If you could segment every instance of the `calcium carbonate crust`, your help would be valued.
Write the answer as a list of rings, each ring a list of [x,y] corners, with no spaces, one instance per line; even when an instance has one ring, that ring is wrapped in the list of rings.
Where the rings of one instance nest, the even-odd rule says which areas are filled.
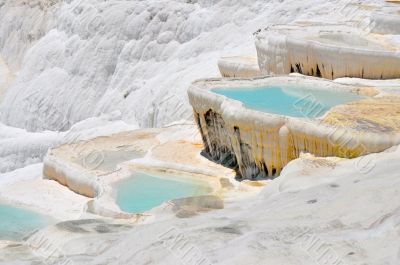
[[[335,25],[306,25],[308,26],[299,25],[297,26],[278,26],[272,27],[260,32],[256,36],[256,45],[260,70],[264,74],[274,74],[278,75],[287,74],[295,72],[307,75],[321,77],[329,79],[334,79],[342,77],[355,77],[369,79],[391,79],[400,77],[400,52],[397,45],[388,38],[365,33],[357,29]]]
[[[300,84],[304,87],[312,87],[316,89],[322,89],[362,93],[362,87],[342,85],[329,81],[303,77],[295,77],[269,77],[257,79],[242,79],[232,80],[214,79],[200,80],[193,83],[188,91],[189,99],[193,108],[195,119],[203,138],[206,152],[214,159],[232,166],[237,166],[243,178],[270,177],[279,175],[284,166],[304,152],[313,154],[322,157],[335,156],[347,158],[352,158],[371,153],[380,152],[400,142],[400,137],[398,133],[374,133],[325,124],[321,118],[313,120],[302,118],[287,117],[248,109],[240,102],[211,92],[211,88],[232,87],[254,87],[272,85],[287,85]]]

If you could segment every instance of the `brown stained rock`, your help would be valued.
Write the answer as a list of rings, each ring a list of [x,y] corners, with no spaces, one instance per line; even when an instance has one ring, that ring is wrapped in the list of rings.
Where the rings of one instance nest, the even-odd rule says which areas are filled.
[[[385,96],[387,97],[379,98],[367,99],[357,102],[355,102],[333,108],[331,112],[324,118],[323,123],[339,127],[346,127],[360,131],[373,132],[380,132],[391,133],[400,132],[400,97],[396,96]]]
[[[217,196],[211,195],[206,195],[204,196],[199,196],[172,200],[171,203],[173,206],[173,210],[175,213],[176,217],[181,218],[189,218],[194,216],[202,212],[206,212],[211,210],[224,209],[224,204],[223,199]]]

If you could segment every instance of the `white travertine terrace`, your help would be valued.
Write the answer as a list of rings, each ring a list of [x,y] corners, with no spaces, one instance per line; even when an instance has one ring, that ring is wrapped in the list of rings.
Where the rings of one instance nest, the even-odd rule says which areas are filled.
[[[371,29],[372,32],[382,34],[391,34],[396,35],[400,34],[400,12],[396,13],[398,14],[388,14],[376,13],[372,14],[371,19],[373,22]]]
[[[243,77],[245,78],[258,77],[262,75],[258,65],[257,58],[249,56],[234,56],[232,57],[223,57],[219,59],[218,64],[220,72],[223,77]]]
[[[144,130],[144,131],[116,134],[120,137],[100,137],[87,142],[83,141],[71,144],[66,144],[49,150],[44,159],[43,168],[43,175],[48,179],[54,180],[67,187],[71,190],[79,194],[92,198],[100,196],[107,188],[107,180],[111,178],[102,178],[98,176],[114,174],[114,172],[103,169],[99,166],[104,163],[107,163],[105,154],[110,151],[116,151],[123,152],[117,146],[127,146],[127,138],[132,137],[139,138],[129,146],[130,150],[138,149],[139,150],[147,149],[158,142],[154,137],[154,130]],[[86,159],[95,159],[94,166],[90,163],[86,164]]]
[[[44,160],[43,173],[46,179],[54,180],[58,182],[62,185],[67,186],[71,190],[77,193],[88,197],[93,198],[101,194],[101,186],[98,182],[93,179],[93,176],[88,170],[80,169],[66,163],[61,159],[53,155],[50,151],[46,156]]]
[[[366,119],[362,114],[353,118],[353,123],[367,123],[368,126],[349,126],[348,119],[343,118],[324,120],[287,117],[248,109],[240,102],[209,91],[214,88],[225,87],[255,87],[280,85],[281,86],[299,85],[310,88],[331,90],[348,91],[365,95],[374,95],[372,88],[342,85],[330,81],[306,77],[291,76],[287,77],[270,77],[255,79],[236,79],[232,80],[216,79],[201,80],[193,83],[188,92],[190,102],[193,108],[195,118],[202,136],[206,151],[213,159],[232,166],[238,165],[240,173],[244,178],[252,178],[278,175],[288,162],[299,157],[301,153],[306,152],[322,157],[334,156],[352,158],[371,153],[380,152],[400,142],[397,126],[386,126],[385,133],[378,130],[371,132],[370,125],[375,125],[375,121]],[[335,108],[326,114],[326,118],[335,113]],[[347,117],[354,114],[341,111],[342,115]],[[390,115],[390,103],[388,109],[385,109],[386,115]],[[344,105],[336,106],[342,109]]]
[[[260,32],[256,36],[256,45],[260,69],[263,74],[288,74],[293,72],[330,79],[335,79],[341,77],[356,77],[370,79],[388,79],[400,77],[400,52],[397,45],[391,42],[389,37],[380,35],[363,33],[362,31],[342,26],[330,25],[316,26],[318,25],[297,25],[295,26],[274,26]]]
[[[45,157],[43,165],[43,174],[46,179],[54,180],[67,187],[74,192],[92,199],[87,205],[87,212],[107,217],[127,219],[136,215],[122,212],[115,200],[116,191],[114,186],[118,181],[130,177],[135,171],[152,172],[158,175],[163,175],[167,178],[184,179],[198,181],[208,185],[213,191],[209,196],[231,196],[230,194],[235,192],[233,182],[235,172],[198,155],[202,151],[201,139],[194,124],[190,126],[171,125],[171,127],[160,129],[143,129],[115,134],[111,136],[98,138],[73,144],[66,144],[50,150]],[[113,150],[119,150],[118,155],[122,155],[121,159],[112,161],[116,165],[114,170],[101,167],[101,163],[110,163],[107,153]],[[80,163],[85,157],[94,154],[103,154],[103,160],[98,160],[99,166],[95,168],[92,164]],[[128,150],[133,150],[143,153],[144,157],[130,158],[124,158],[121,153],[121,148]],[[250,184],[239,185],[241,192],[246,191],[252,192],[254,188]]]
[[[400,5],[392,4],[387,5],[382,7],[380,10],[375,11],[371,15],[371,19],[370,28],[371,32],[375,33],[384,34],[389,34],[396,35],[400,34]]]

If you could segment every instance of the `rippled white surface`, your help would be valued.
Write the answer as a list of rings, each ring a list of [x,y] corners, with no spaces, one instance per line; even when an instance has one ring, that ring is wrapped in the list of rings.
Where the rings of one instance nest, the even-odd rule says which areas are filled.
[[[296,0],[278,1],[239,1],[221,0],[176,1],[72,0],[65,1],[57,0],[0,0],[0,54],[16,76],[15,82],[10,86],[1,106],[0,121],[9,125],[33,131],[48,130],[66,130],[76,122],[103,113],[120,110],[124,121],[138,124],[142,127],[159,126],[183,118],[191,118],[192,113],[186,98],[186,89],[193,80],[199,78],[218,76],[217,61],[220,55],[255,55],[254,42],[252,33],[271,24],[280,23],[290,23],[296,20],[319,19],[325,22],[341,20],[339,11],[335,17],[332,12],[343,7],[348,1],[323,2],[314,0],[300,2]]]

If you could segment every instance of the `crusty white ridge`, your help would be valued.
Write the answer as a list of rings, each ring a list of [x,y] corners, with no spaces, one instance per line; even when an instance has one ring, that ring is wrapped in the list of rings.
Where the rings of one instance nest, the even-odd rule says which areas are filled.
[[[270,177],[277,176],[290,161],[299,157],[302,152],[310,153],[322,157],[334,156],[348,158],[352,158],[371,153],[379,152],[400,143],[400,135],[395,132],[371,132],[343,127],[336,127],[321,120],[287,117],[274,114],[260,112],[245,108],[241,102],[213,93],[208,90],[218,87],[248,87],[299,84],[303,87],[317,87],[328,90],[351,91],[355,93],[364,93],[362,88],[355,86],[346,86],[324,80],[305,77],[266,77],[268,78],[225,80],[221,79],[201,80],[193,83],[188,92],[190,102],[193,107],[195,119],[202,135],[206,151],[213,159],[230,166],[238,165],[241,176],[245,178]]]
[[[194,79],[218,76],[217,58],[243,54],[255,57],[253,32],[276,23],[285,24],[310,17],[326,22],[327,18],[333,21],[344,20],[338,10],[357,1],[322,2],[317,0],[302,2],[296,0],[274,1],[256,1],[200,0],[196,1],[166,0],[127,1],[113,0],[108,1],[88,0],[14,0],[0,0],[0,55],[16,76],[15,81],[7,87],[4,99],[0,104],[0,121],[10,126],[24,128],[29,131],[56,130],[67,130],[76,122],[116,110],[121,111],[124,122],[138,124],[142,127],[160,127],[178,119],[191,119],[191,110],[186,95],[187,88]],[[380,0],[372,0],[378,9],[382,4]],[[360,8],[366,15],[375,10]]]
[[[218,67],[222,76],[225,77],[242,77],[246,78],[257,77],[262,75],[260,71],[256,57],[246,56],[237,56],[233,57],[223,57],[219,59],[218,63]]]
[[[257,34],[256,39],[256,45],[260,69],[263,74],[274,74],[281,75],[295,72],[307,75],[333,79],[344,77],[355,77],[369,79],[387,79],[400,78],[400,50],[396,44],[391,42],[390,38],[382,36],[378,38],[374,35],[363,32],[357,29],[335,25],[307,25],[307,27],[301,26],[281,26],[271,27]]]

